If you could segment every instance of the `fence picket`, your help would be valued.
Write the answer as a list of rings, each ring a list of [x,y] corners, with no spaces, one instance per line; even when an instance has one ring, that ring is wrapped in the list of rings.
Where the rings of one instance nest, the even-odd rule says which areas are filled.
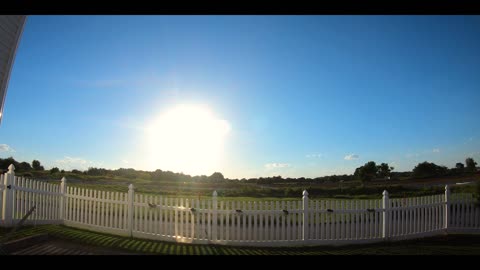
[[[50,214],[49,216],[49,220],[53,220],[55,219],[55,215],[56,211],[54,210],[59,209],[55,207],[55,203],[57,196],[51,194],[49,195],[48,195],[50,202],[50,206],[49,210]],[[56,192],[55,191],[54,186],[53,184],[49,184],[50,186],[49,191],[52,193]]]
[[[468,206],[468,211],[467,215],[468,221],[469,219],[468,226],[469,228],[473,228],[474,226],[474,218],[473,213],[474,201],[474,197],[473,199],[472,194],[470,194]]]
[[[200,234],[203,236],[200,238],[204,239],[207,239],[206,235],[206,223],[205,200],[200,200],[200,208],[202,209],[201,216],[201,230]]]
[[[43,193],[41,198],[43,209],[42,216],[42,220],[47,220],[48,218],[48,207],[47,194]],[[47,184],[46,182],[42,182],[42,186],[41,184],[42,189],[40,190],[44,191],[47,191]]]
[[[467,214],[466,216],[467,205],[466,201],[467,199],[465,195],[466,194],[462,194],[462,204],[461,202],[462,208],[461,217],[462,223],[462,227],[466,227],[467,226],[466,219]]]
[[[24,194],[24,213],[28,212],[30,209],[30,192],[25,191]],[[1,216],[2,207],[3,199],[3,192],[0,192],[0,218]],[[24,178],[23,186],[26,188],[28,188],[28,186],[29,180],[26,178]],[[3,178],[0,179],[0,184],[3,184],[3,181],[2,183]],[[31,219],[31,217],[30,216],[27,220]]]
[[[178,234],[181,236],[183,236],[183,226],[184,218],[183,211],[179,210],[181,211],[177,211],[178,221]],[[184,202],[183,198],[180,198],[176,201],[178,202],[177,207],[183,207],[184,205],[183,201]],[[212,222],[213,224],[213,221]]]
[[[80,198],[79,199],[80,193],[80,189],[79,187],[75,187],[75,212],[76,210],[75,220],[76,222],[80,222],[81,207]]]
[[[267,220],[268,224],[266,234],[268,235],[267,239],[271,241],[272,240],[274,239],[274,233],[273,224],[274,216],[272,211],[274,208],[274,203],[273,201],[270,201],[266,202],[266,210],[270,210],[267,213]]]
[[[72,187],[72,196],[73,194],[72,201],[72,211],[71,216],[72,221],[77,222],[79,213],[78,208],[78,204],[76,194],[77,196],[77,187]]]
[[[32,216],[34,220],[38,220],[39,218],[40,209],[40,205],[38,202],[38,197],[39,193],[35,192],[30,192],[31,196],[31,200],[32,206],[36,206],[35,211],[34,210]],[[30,186],[30,188],[34,190],[38,190],[38,181],[33,181],[33,179],[31,179]]]
[[[25,209],[25,192],[23,191],[18,190],[19,194],[18,195],[18,199],[20,204],[18,210],[19,208],[19,215],[21,219],[24,215],[25,215],[27,211]],[[24,187],[24,178],[22,177],[20,177],[19,181],[19,185],[20,187]]]
[[[155,207],[153,210],[153,227],[152,232],[154,235],[158,235],[159,231],[159,225],[158,214],[160,209],[159,204],[159,200],[158,202],[159,197],[156,195],[151,199],[153,199],[152,203],[156,206]],[[194,225],[192,221],[192,226]]]
[[[367,226],[367,234],[366,238],[368,239],[372,238],[372,226],[371,213],[367,211],[365,214],[366,221],[367,223],[366,228]],[[368,205],[366,205],[366,209],[370,209],[371,207],[371,200],[367,200],[364,202]],[[395,208],[395,215],[396,217],[398,212]]]
[[[35,214],[35,220],[40,220],[41,218],[41,214],[42,206],[40,202],[40,193],[34,192],[32,192],[32,202],[36,207],[34,212]],[[40,182],[33,179],[32,179],[31,183],[32,185],[32,189],[36,190],[40,190]]]
[[[29,209],[30,210],[33,206],[34,205],[33,201],[33,197],[34,193],[29,191],[27,193],[26,191],[27,197],[27,209]],[[26,184],[26,188],[31,189],[32,189],[32,183],[30,179],[27,179]],[[29,218],[29,220],[34,220],[36,212],[37,211],[33,211],[33,212]]]
[[[86,188],[82,188],[81,191],[81,198],[82,206],[81,217],[81,221],[82,223],[86,223],[87,219],[87,201],[85,197],[86,197],[87,190]]]
[[[338,208],[337,221],[339,224],[339,229],[337,239],[345,239],[345,234],[346,234],[344,225],[345,221],[345,216],[346,214],[344,213],[346,204],[345,205],[345,200],[342,200],[338,201]]]
[[[87,198],[86,198],[87,203],[87,224],[91,224],[92,220],[91,219],[91,200],[89,199],[87,199],[88,198],[91,198],[91,194],[92,190],[88,189],[87,191],[86,189],[86,195]]]
[[[407,234],[415,233],[417,230],[417,221],[416,208],[412,208],[417,205],[417,201],[416,198],[414,201],[412,198],[408,198],[407,201],[407,205],[410,206],[405,212],[406,212],[407,228]]]
[[[427,199],[429,207],[428,205],[428,231],[432,231],[433,229],[433,217],[434,219],[433,212],[433,208],[432,204],[433,204],[432,196],[428,196],[428,199]]]
[[[44,194],[42,193],[38,193],[37,200],[38,204],[40,205],[39,210],[39,220],[43,220],[44,218],[44,213],[45,209],[44,204],[44,198],[43,200]],[[37,188],[39,191],[43,191],[43,182],[37,182]]]

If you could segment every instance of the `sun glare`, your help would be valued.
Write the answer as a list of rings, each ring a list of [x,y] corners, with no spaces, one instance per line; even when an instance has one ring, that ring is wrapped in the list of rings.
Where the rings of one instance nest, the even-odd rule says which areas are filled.
[[[228,122],[217,118],[208,107],[199,105],[178,105],[162,114],[150,124],[147,130],[147,146],[149,154],[149,167],[152,169],[170,170],[176,172],[183,172],[188,174],[197,175],[203,174],[208,175],[218,170],[223,150],[224,139],[230,130],[230,126]]]

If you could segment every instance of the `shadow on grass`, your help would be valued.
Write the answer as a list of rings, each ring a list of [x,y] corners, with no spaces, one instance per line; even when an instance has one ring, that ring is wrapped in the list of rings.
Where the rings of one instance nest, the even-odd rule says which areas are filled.
[[[447,254],[464,255],[480,255],[480,235],[462,235],[456,234],[396,242],[376,243],[372,244],[343,246],[339,247],[325,246],[303,247],[237,247],[218,245],[203,245],[181,244],[169,242],[139,239],[111,235],[73,228],[61,225],[43,225],[35,227],[31,226],[21,228],[12,236],[12,240],[46,232],[53,237],[70,241],[79,245],[86,244],[117,250],[141,254],[176,255],[363,255],[405,255],[409,254],[416,255],[443,255]],[[0,228],[0,237],[8,231]]]

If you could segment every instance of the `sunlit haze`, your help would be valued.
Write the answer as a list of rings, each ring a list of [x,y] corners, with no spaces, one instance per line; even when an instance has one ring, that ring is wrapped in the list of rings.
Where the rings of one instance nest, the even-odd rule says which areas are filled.
[[[205,175],[210,174],[214,171],[220,171],[219,163],[223,153],[223,147],[225,138],[230,130],[230,126],[227,121],[217,118],[207,106],[180,104],[168,109],[160,114],[158,118],[148,125],[147,132],[146,147],[149,153],[149,169],[154,170],[160,168],[177,172],[182,172],[194,175]]]

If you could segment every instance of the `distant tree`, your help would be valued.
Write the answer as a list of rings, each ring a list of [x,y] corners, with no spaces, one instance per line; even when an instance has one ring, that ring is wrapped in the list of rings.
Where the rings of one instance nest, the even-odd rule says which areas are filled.
[[[465,166],[464,165],[464,164],[459,162],[455,164],[457,165],[455,166],[457,174],[458,173],[463,173],[464,171]]]
[[[51,174],[58,173],[59,172],[59,168],[55,167],[54,166],[51,170],[50,168],[50,172]]]
[[[42,167],[40,161],[36,160],[33,160],[32,163],[32,168],[35,170],[44,170],[44,169],[43,165]]]
[[[440,166],[433,163],[430,163],[426,161],[425,162],[419,163],[413,170],[413,176],[417,178],[422,178],[431,177],[442,176],[446,174],[447,174],[448,170],[449,169],[444,166]]]
[[[281,182],[283,180],[282,176],[278,175],[280,176],[276,176],[272,177],[273,182]]]
[[[137,178],[136,177],[138,173],[132,168],[120,168],[118,169],[113,171],[112,173],[117,176],[119,176],[131,179]],[[106,174],[108,172],[103,169],[89,168],[88,171],[89,174],[102,175]],[[151,178],[152,176],[150,173],[149,177]]]
[[[378,172],[377,172],[379,177],[383,178],[390,177],[391,175],[391,171],[395,170],[394,169],[394,167],[390,167],[387,163],[381,163],[381,164],[377,166]]]
[[[18,167],[17,171],[23,171],[21,172],[31,171],[32,169],[31,165],[27,162],[21,162],[20,164],[19,162],[17,169]]]
[[[470,158],[470,157],[466,159],[466,167],[467,171],[471,172],[475,172],[476,171],[476,167],[477,163],[472,159],[474,158]]]
[[[65,169],[64,171],[62,168],[61,173],[65,173]]]
[[[19,164],[13,157],[9,157],[5,159],[0,159],[0,169],[3,171],[7,171],[9,166],[12,164],[16,167],[14,168],[19,168]]]
[[[219,182],[224,180],[225,179],[223,175],[219,172],[215,172],[209,177],[209,181],[210,180],[214,182]]]
[[[357,179],[361,180],[362,182],[366,182],[370,181],[376,177],[378,171],[378,167],[377,167],[375,162],[371,161],[356,169],[354,175],[355,175]]]
[[[75,169],[74,168],[71,172],[75,174],[82,174],[82,171]]]
[[[86,170],[86,174],[94,176],[105,176],[107,174],[108,170],[101,168],[89,167],[87,171]],[[131,170],[133,170],[132,168]]]

